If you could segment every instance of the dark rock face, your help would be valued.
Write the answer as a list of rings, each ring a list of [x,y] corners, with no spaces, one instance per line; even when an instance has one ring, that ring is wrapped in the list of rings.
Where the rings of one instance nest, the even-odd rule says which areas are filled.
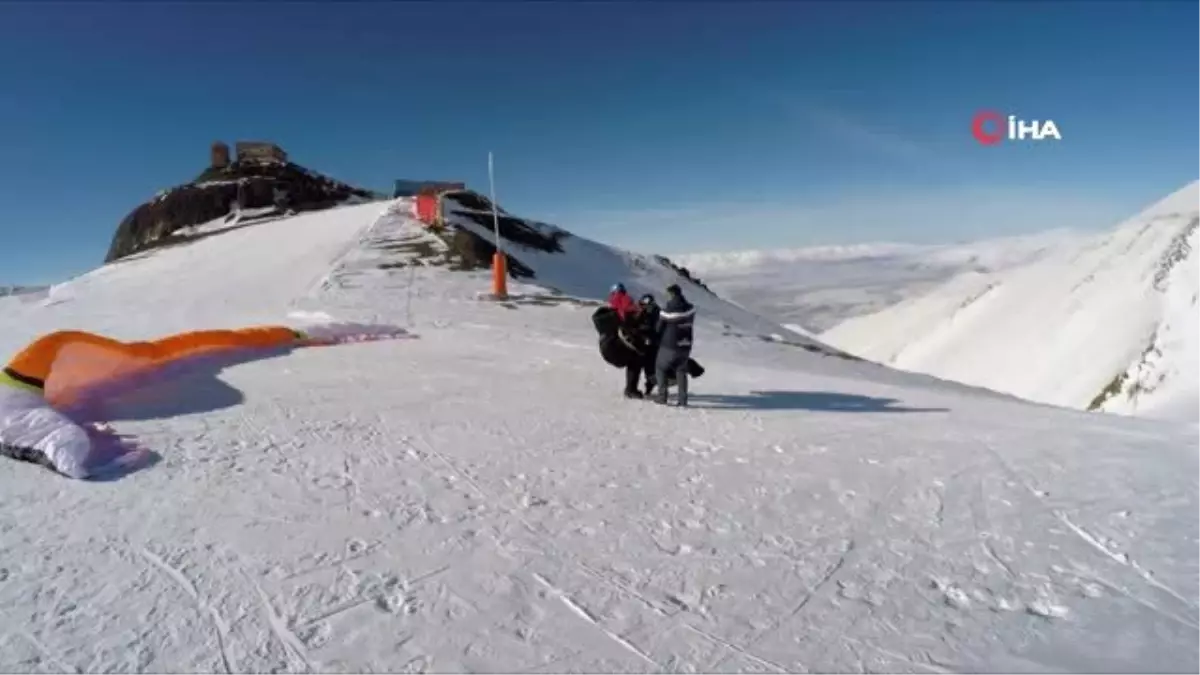
[[[687,268],[677,265],[665,256],[659,255],[653,256],[657,262],[671,268],[682,277],[690,281],[714,296],[716,295],[710,288],[697,277],[693,276]]]
[[[229,215],[238,208],[239,195],[242,210],[255,209],[258,215],[327,209],[351,199],[375,199],[373,193],[331,179],[292,163],[270,162],[235,162],[221,168],[210,168],[194,181],[165,191],[137,208],[123,219],[114,235],[105,259],[107,263],[141,251],[179,241],[178,230],[216,220]]]
[[[492,204],[485,196],[469,191],[456,191],[442,194],[442,210],[457,217],[469,219],[489,232],[497,225],[502,239],[536,250],[548,253],[563,253],[561,241],[569,235],[566,231],[549,225],[514,217],[498,207],[495,221],[492,212]],[[491,266],[493,256],[496,251],[494,241],[469,230],[455,228],[448,242],[460,269],[485,269]],[[532,279],[535,275],[534,271],[511,255],[505,254],[509,276],[519,279]]]

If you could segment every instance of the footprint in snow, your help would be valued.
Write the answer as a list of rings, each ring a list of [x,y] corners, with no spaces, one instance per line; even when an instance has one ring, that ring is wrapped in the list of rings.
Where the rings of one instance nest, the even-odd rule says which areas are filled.
[[[328,643],[332,635],[332,628],[328,621],[322,621],[302,630],[297,636],[302,643],[308,648],[318,648]]]
[[[937,578],[930,579],[930,586],[942,593],[946,604],[961,609],[968,609],[971,604],[970,599],[966,592],[952,583],[947,582]]]
[[[1068,614],[1068,609],[1063,606],[1055,604],[1045,598],[1041,598],[1026,604],[1026,611],[1030,614],[1048,619],[1065,618]]]
[[[944,593],[946,604],[959,609],[969,609],[972,604],[967,594],[961,589],[956,587],[945,589]]]

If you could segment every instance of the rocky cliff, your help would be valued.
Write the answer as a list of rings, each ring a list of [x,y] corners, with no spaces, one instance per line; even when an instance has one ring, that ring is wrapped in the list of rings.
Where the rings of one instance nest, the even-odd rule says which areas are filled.
[[[277,214],[325,209],[349,201],[379,198],[374,193],[339,182],[290,162],[252,161],[237,161],[220,168],[209,168],[194,181],[164,191],[135,209],[122,220],[113,238],[104,262],[110,262],[144,250],[189,239],[195,235],[182,233],[188,228],[226,218],[231,222],[238,213],[252,213],[259,218]]]

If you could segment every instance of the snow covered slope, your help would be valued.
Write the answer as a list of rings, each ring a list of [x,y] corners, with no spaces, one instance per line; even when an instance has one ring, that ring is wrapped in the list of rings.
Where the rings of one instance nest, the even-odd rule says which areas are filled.
[[[724,252],[673,256],[674,260],[696,274],[721,295],[762,315],[820,333],[851,317],[873,313],[928,291],[963,271],[995,271],[1027,263],[1081,236],[1068,230],[964,244],[942,245],[881,244],[815,247],[790,250]]]
[[[312,349],[214,371],[192,372],[113,424],[159,460],[103,482],[69,481],[28,463],[0,462],[0,669],[5,671],[308,672],[727,672],[1196,671],[1200,664],[1196,427],[1061,410],[757,338],[750,318],[694,291],[702,312],[729,315],[697,330],[696,355],[709,369],[694,385],[690,411],[620,399],[621,374],[599,360],[587,302],[533,285],[551,282],[601,295],[622,270],[646,288],[659,288],[667,273],[578,239],[568,244],[596,254],[550,273],[551,260],[527,256],[538,279],[512,285],[512,302],[483,301],[487,271],[454,271],[456,238],[425,231],[398,204],[342,208],[254,226],[138,256],[61,285],[38,304],[0,298],[0,338],[10,350],[40,331],[75,326],[134,338],[185,329],[301,318],[391,323],[409,329],[414,339]]]
[[[1196,333],[1200,315],[1197,305],[1198,273],[1196,254],[1200,208],[1199,181],[1186,186],[1107,233],[1058,250],[1031,263],[993,273],[963,273],[927,293],[872,315],[850,320],[820,335],[829,342],[866,358],[1055,405],[1192,420],[1200,419]]]
[[[774,322],[719,297],[664,258],[629,252],[576,236],[551,225],[503,214],[500,228],[506,253],[527,274],[526,278],[559,294],[577,298],[604,299],[613,283],[622,282],[635,298],[644,293],[654,294],[661,303],[665,302],[665,287],[674,283],[681,285],[687,298],[698,308],[698,323],[711,325],[719,334],[785,342],[818,353],[848,358],[847,354],[831,347],[810,336],[799,335]],[[472,193],[459,199],[447,198],[443,207],[445,219],[451,228],[470,234],[474,247],[484,246],[482,260],[489,265],[492,251],[493,225],[490,203]]]

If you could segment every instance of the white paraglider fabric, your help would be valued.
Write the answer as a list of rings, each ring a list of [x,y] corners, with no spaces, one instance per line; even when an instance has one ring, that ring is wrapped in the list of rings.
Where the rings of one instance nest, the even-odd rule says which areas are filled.
[[[318,343],[335,344],[406,338],[412,336],[408,332],[401,328],[392,325],[334,321],[325,321],[311,324],[302,322],[294,326],[296,330],[301,331],[308,340]]]
[[[91,448],[91,440],[86,430],[49,406],[40,394],[11,387],[0,387],[0,445],[8,446],[41,452],[58,471],[73,478],[85,478],[88,474],[85,463]]]

